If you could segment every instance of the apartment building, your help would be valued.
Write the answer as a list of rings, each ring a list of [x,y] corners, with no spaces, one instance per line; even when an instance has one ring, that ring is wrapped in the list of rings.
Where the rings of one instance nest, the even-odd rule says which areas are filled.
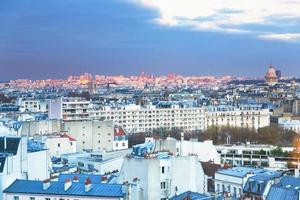
[[[294,131],[297,133],[300,133],[300,122],[299,118],[295,119],[290,118],[280,117],[278,120],[278,124],[285,129],[289,130]]]
[[[175,195],[188,191],[203,193],[205,192],[205,186],[204,173],[201,165],[196,156],[173,156],[166,152],[162,152],[154,153],[153,151],[154,143],[150,142],[145,142],[147,143],[134,146],[133,149],[132,155],[125,157],[124,162],[119,175],[118,180],[119,183],[130,182],[136,179],[139,179],[140,188],[143,189],[143,199],[152,200],[165,200]]]
[[[48,113],[49,119],[61,119],[66,121],[73,120],[80,120],[89,119],[88,107],[90,102],[83,98],[77,97],[62,97],[57,99],[53,99],[49,101],[49,108]]]
[[[85,150],[99,151],[99,150],[103,149],[107,150],[111,150],[113,149],[114,141],[114,125],[112,121],[87,120],[77,120],[75,121],[65,121],[62,125],[62,131],[67,132],[69,136],[76,139],[77,141],[76,147],[78,152]]]
[[[249,178],[258,175],[262,175],[261,176],[267,173],[274,173],[278,174],[274,171],[269,171],[262,169],[258,168],[242,167],[235,167],[231,168],[218,170],[215,174],[215,186],[216,194],[221,194],[225,196],[226,197],[234,197],[238,199],[241,199],[243,195],[243,190]]]
[[[116,108],[107,107],[103,107],[98,110],[90,110],[90,117],[96,119],[111,120],[117,125],[123,127],[128,133],[132,133],[148,131],[161,128],[169,129],[176,128],[180,128],[186,130],[201,130],[205,129],[204,108],[200,107],[180,107],[177,105],[167,108],[158,108],[154,106],[142,107],[138,105],[130,105],[122,107]]]
[[[32,98],[18,98],[17,103],[18,107],[19,105],[19,110],[22,112],[39,112],[40,110],[40,101],[38,99]]]
[[[198,157],[199,161],[205,162],[209,162],[213,163],[220,164],[220,156],[216,148],[211,140],[206,140],[202,142],[196,141],[188,141],[184,140],[182,135],[182,139],[179,141],[173,138],[169,137],[165,139],[152,140],[155,142],[155,151],[166,151],[166,150],[170,152],[174,155],[181,156],[188,156],[192,155]]]
[[[120,126],[129,134],[140,132],[145,132],[157,129],[169,129],[178,128],[185,131],[204,130],[211,126],[231,126],[257,129],[269,125],[270,121],[270,113],[268,109],[263,109],[261,105],[245,105],[233,106],[229,105],[209,106],[201,106],[192,101],[162,101],[154,105],[149,104],[144,106],[134,104],[100,105],[102,106],[94,105],[93,103],[80,98],[63,98],[51,100],[49,106],[49,119],[62,119],[65,121],[70,121],[88,119],[109,120],[113,121],[115,125]]]
[[[272,150],[276,149],[276,146],[268,145],[257,144],[253,144],[247,143],[249,144],[231,145],[217,145],[215,146],[218,152],[221,156],[222,165],[223,164],[228,164],[234,166],[242,166],[249,165],[265,167],[270,167],[269,158],[271,155]]]
[[[47,135],[51,133],[57,133],[61,132],[62,128],[61,127],[62,122],[61,120],[53,119],[51,120],[38,120],[26,121],[22,122],[21,127],[19,130],[19,135],[25,135],[29,137],[37,135]]]
[[[143,132],[161,128],[170,129],[175,128],[179,128],[185,131],[200,130],[204,130],[210,126],[228,126],[250,128],[256,129],[270,125],[270,114],[268,109],[263,109],[259,106],[231,106],[227,105],[221,106],[205,106],[201,107],[189,106],[180,106],[175,104],[167,108],[162,108],[155,106],[142,107],[138,105],[130,105],[116,108],[110,107],[103,107],[97,110],[89,110],[91,118],[106,120],[113,120],[116,124],[121,126],[129,133]]]
[[[270,125],[270,113],[268,109],[263,109],[258,105],[250,105],[236,106],[222,105],[220,106],[208,106],[205,108],[205,112],[206,126],[228,126],[248,128],[252,128],[256,129]]]
[[[91,119],[83,120],[85,119],[79,120],[66,121],[54,119],[48,120],[41,120],[29,121],[23,122],[18,134],[31,137],[38,136],[48,136],[46,137],[54,136],[61,133],[65,133],[72,138],[76,139],[76,150],[80,152],[80,151],[87,150],[99,151],[101,149],[111,150],[114,146],[115,138],[122,142],[120,148],[128,148],[128,140],[127,136],[116,138],[114,136],[115,131],[113,122],[111,121],[89,120]],[[62,141],[62,137],[57,139]],[[68,142],[68,139],[65,140]]]

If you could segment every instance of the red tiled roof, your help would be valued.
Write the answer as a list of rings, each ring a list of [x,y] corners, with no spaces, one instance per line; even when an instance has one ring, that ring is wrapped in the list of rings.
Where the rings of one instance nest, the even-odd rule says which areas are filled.
[[[114,130],[114,136],[125,136],[126,134],[124,130],[122,129],[124,128],[119,127],[115,127]]]
[[[64,133],[60,136],[68,138],[70,141],[75,141],[77,140],[66,133]]]

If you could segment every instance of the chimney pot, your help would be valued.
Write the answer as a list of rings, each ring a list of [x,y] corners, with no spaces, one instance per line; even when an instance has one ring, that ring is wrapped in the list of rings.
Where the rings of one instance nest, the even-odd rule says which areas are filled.
[[[66,180],[65,178],[64,190],[66,191],[71,187],[72,183],[71,179],[67,178]]]
[[[43,182],[43,190],[47,190],[50,186],[50,179],[45,179]]]

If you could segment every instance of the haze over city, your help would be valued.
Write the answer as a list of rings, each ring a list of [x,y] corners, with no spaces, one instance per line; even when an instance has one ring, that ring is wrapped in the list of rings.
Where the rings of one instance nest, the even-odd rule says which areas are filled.
[[[300,9],[298,1],[278,1],[268,0],[263,2],[253,1],[249,2],[243,1],[232,2],[228,0],[216,2],[191,0],[187,1],[153,0],[47,0],[40,1],[33,0],[2,0],[0,8],[0,81],[22,78],[34,79],[57,78],[65,78],[69,75],[87,72],[94,74],[115,75],[138,75],[143,71],[149,74],[160,75],[170,73],[186,75],[210,75],[221,76],[226,75],[252,77],[263,77],[267,66],[271,63],[277,68],[283,71],[285,75],[299,76],[300,28],[299,18]]]
[[[0,200],[300,200],[300,0],[0,0]]]

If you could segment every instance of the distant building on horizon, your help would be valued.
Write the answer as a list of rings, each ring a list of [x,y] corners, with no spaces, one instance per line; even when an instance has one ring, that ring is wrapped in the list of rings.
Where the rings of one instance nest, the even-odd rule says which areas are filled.
[[[277,74],[280,74],[279,73],[279,72],[277,73],[278,70],[276,71],[274,67],[271,65],[270,65],[268,70],[265,76],[265,82],[269,85],[276,85],[274,84],[278,83],[278,78]],[[281,75],[281,72],[280,73]]]

